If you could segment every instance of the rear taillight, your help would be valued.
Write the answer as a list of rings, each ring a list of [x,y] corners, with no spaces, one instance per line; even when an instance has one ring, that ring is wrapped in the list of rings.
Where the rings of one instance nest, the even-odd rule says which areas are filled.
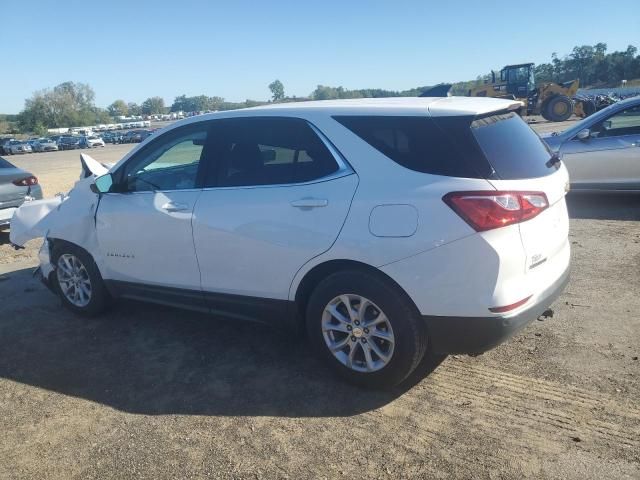
[[[525,221],[535,217],[550,205],[544,192],[498,191],[467,191],[465,192],[453,192],[443,196],[443,201],[449,206],[473,228],[477,231],[485,231]]]
[[[15,180],[12,183],[17,186],[30,186],[37,185],[38,181],[37,177],[33,176],[29,176],[21,179]]]

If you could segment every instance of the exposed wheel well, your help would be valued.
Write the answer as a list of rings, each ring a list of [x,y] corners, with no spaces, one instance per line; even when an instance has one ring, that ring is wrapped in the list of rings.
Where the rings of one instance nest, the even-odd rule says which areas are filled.
[[[299,284],[295,294],[296,316],[298,321],[303,321],[306,313],[307,304],[312,293],[318,284],[325,278],[334,273],[341,271],[352,270],[363,271],[380,278],[394,287],[397,293],[405,297],[411,307],[419,314],[418,308],[410,297],[398,283],[386,274],[373,266],[360,262],[349,260],[330,260],[314,267],[308,272],[305,275]]]
[[[70,245],[77,248],[82,248],[80,249],[87,251],[75,243],[61,239],[55,238],[49,238],[48,236],[47,240],[49,244],[49,245],[50,254],[53,254],[54,249],[59,246],[65,245]]]

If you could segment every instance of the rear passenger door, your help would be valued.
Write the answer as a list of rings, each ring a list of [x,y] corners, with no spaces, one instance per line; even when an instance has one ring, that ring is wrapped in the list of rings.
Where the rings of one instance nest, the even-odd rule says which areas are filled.
[[[193,222],[194,240],[201,272],[202,288],[212,310],[254,318],[281,314],[280,309],[286,302],[292,280],[299,268],[312,258],[329,249],[338,235],[346,217],[358,182],[357,177],[331,145],[304,119],[277,117],[246,117],[215,121],[210,133],[213,139],[204,189],[195,207]],[[244,305],[244,311],[238,310],[238,305]]]

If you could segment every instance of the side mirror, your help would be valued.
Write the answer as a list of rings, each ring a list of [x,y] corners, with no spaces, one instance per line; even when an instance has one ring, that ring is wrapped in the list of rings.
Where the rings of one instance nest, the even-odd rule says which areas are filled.
[[[591,137],[591,133],[589,129],[585,129],[581,130],[577,133],[576,138],[580,140],[586,140],[590,138]]]
[[[108,173],[99,177],[95,181],[91,186],[91,190],[95,193],[108,193],[111,189],[113,185],[113,179],[112,174]]]

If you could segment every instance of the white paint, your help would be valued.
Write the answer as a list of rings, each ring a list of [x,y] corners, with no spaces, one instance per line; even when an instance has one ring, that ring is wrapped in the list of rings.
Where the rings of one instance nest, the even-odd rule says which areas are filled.
[[[369,229],[372,234],[378,237],[409,237],[416,233],[418,225],[418,210],[412,205],[377,205],[371,212],[369,220]]]

